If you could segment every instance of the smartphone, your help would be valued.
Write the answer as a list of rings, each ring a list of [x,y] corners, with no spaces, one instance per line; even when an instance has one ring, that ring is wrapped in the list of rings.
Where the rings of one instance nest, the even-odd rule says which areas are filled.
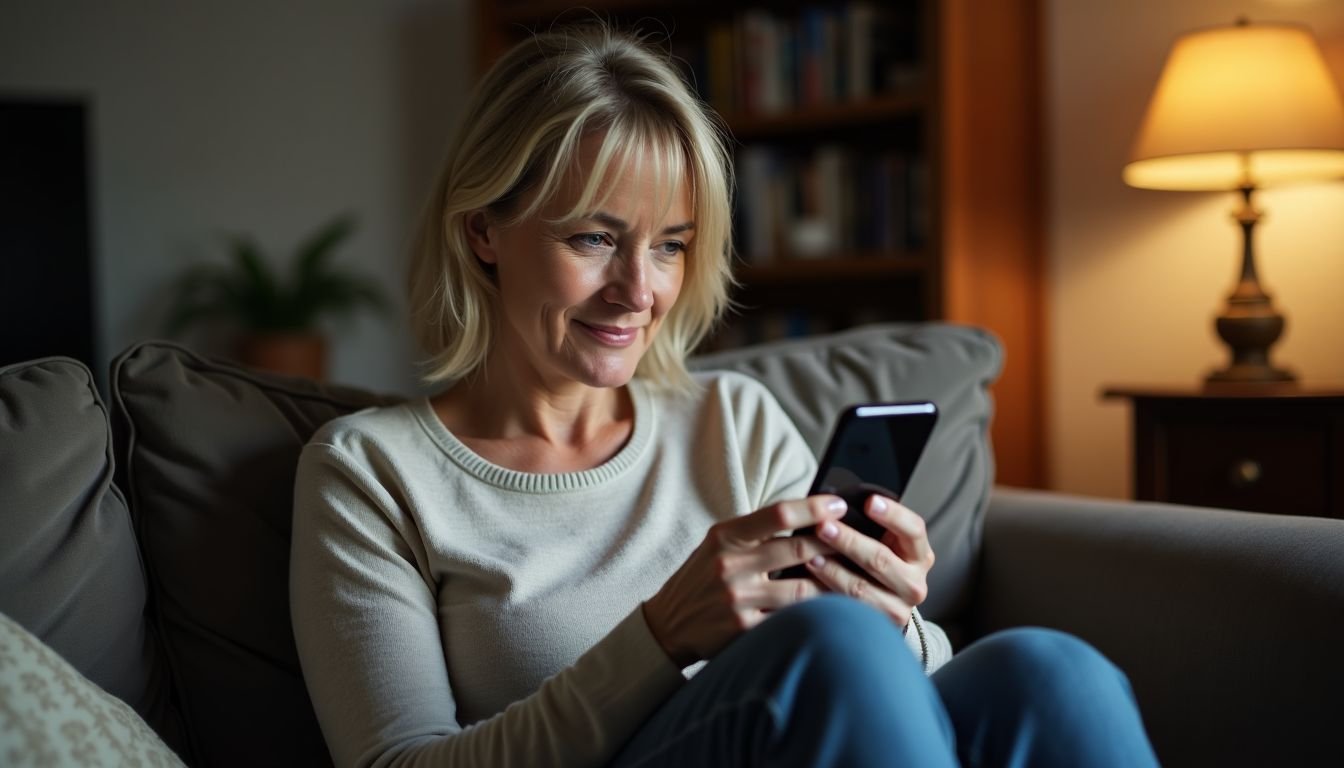
[[[820,461],[809,495],[828,493],[841,496],[849,505],[842,522],[871,537],[880,538],[886,530],[868,517],[864,510],[868,497],[877,494],[900,501],[937,420],[937,406],[929,401],[874,403],[851,406],[841,413]],[[806,568],[800,565],[777,573],[778,578],[802,578],[808,576]],[[855,572],[864,573],[860,567],[840,555],[843,565]],[[814,526],[794,531],[793,535],[813,535]]]

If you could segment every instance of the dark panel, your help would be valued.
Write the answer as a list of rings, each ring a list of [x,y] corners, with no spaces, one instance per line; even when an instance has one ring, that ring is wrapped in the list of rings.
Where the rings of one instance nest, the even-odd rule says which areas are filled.
[[[0,261],[3,265],[0,292],[0,365],[48,355],[68,355],[94,368],[95,358],[86,145],[86,108],[80,103],[0,99]]]

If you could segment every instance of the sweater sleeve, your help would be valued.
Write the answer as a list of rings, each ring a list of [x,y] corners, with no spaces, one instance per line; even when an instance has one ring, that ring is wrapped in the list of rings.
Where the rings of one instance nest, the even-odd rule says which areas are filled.
[[[949,639],[942,628],[924,618],[917,608],[913,608],[911,619],[906,628],[905,635],[906,645],[920,663],[926,675],[931,675],[950,660],[953,654]]]
[[[743,467],[752,496],[752,507],[757,510],[775,502],[805,498],[818,467],[812,450],[778,402],[765,386],[745,376],[723,378],[730,387],[728,398],[739,398],[732,406],[739,461]]]
[[[324,736],[337,766],[429,765],[442,766],[595,765],[607,762],[646,718],[685,680],[659,647],[637,608],[570,666],[545,681],[536,692],[487,719],[464,727],[458,722],[438,620],[436,584],[413,520],[399,508],[396,494],[331,445],[310,444],[301,455],[296,482],[290,580],[291,612],[302,671]]]

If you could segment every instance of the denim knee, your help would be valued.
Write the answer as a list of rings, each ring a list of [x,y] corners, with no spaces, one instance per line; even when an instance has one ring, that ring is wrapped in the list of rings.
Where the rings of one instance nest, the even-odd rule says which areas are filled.
[[[1017,628],[996,633],[971,644],[932,677],[957,731],[958,754],[964,764],[1004,764],[1125,766],[1156,765],[1130,685],[1124,673],[1087,642],[1059,631],[1037,628]]]
[[[827,594],[792,606],[771,617],[772,631],[786,642],[795,654],[803,654],[827,674],[842,677],[855,674],[861,679],[877,668],[891,666],[894,658],[899,666],[908,661],[912,671],[922,674],[910,653],[906,651],[901,631],[890,618],[870,606],[848,597]]]
[[[985,638],[966,651],[992,655],[993,676],[1001,692],[1017,691],[1038,707],[1067,708],[1075,706],[1079,697],[1118,696],[1132,700],[1133,696],[1128,679],[1123,672],[1090,644],[1072,635],[1052,629],[1030,627],[1009,629]]]
[[[902,640],[899,630],[891,620],[873,607],[852,598],[833,594],[825,594],[789,607],[772,616],[770,621],[780,624],[776,629],[783,634],[803,640],[819,648],[853,651],[869,645],[882,645],[892,640]]]
[[[826,595],[782,609],[731,643],[652,717],[620,755],[618,765],[773,765],[799,768],[907,765],[948,766],[955,751],[952,728],[937,694],[894,623],[882,613],[849,597]]]
[[[941,757],[953,754],[953,730],[937,694],[895,623],[885,614],[855,599],[836,595],[824,595],[783,610],[756,629],[772,628],[761,639],[784,665],[773,682],[770,699],[778,743],[799,751],[797,765],[945,765]],[[790,734],[806,733],[812,731],[809,747],[790,741]]]

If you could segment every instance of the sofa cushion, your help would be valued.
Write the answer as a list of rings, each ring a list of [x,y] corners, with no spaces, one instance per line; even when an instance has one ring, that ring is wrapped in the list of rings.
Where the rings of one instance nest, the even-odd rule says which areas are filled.
[[[0,762],[7,766],[87,766],[100,765],[183,766],[181,760],[126,703],[98,687],[53,650],[6,615],[0,614]]]
[[[330,761],[301,676],[291,628],[287,587],[293,480],[299,451],[319,425],[336,416],[391,399],[299,379],[259,373],[201,357],[168,342],[146,342],[130,348],[113,362],[112,383],[125,473],[123,483],[131,501],[166,650],[193,743],[194,763],[205,765],[319,765]]]
[[[85,365],[69,358],[47,358],[0,368],[0,611],[21,624],[99,686],[128,703],[156,724],[170,722],[168,673],[154,638],[145,628],[146,584],[125,500],[114,484],[108,414]]]
[[[862,402],[930,399],[940,410],[937,424],[902,501],[925,517],[937,562],[929,577],[929,598],[920,609],[932,620],[948,623],[963,614],[971,591],[973,571],[980,546],[983,516],[993,481],[993,459],[988,436],[993,407],[988,389],[1002,365],[1001,349],[995,338],[982,329],[937,323],[875,325],[834,334],[776,342],[702,356],[691,362],[695,369],[731,369],[757,378],[771,390],[817,455],[821,452],[842,407]]]

